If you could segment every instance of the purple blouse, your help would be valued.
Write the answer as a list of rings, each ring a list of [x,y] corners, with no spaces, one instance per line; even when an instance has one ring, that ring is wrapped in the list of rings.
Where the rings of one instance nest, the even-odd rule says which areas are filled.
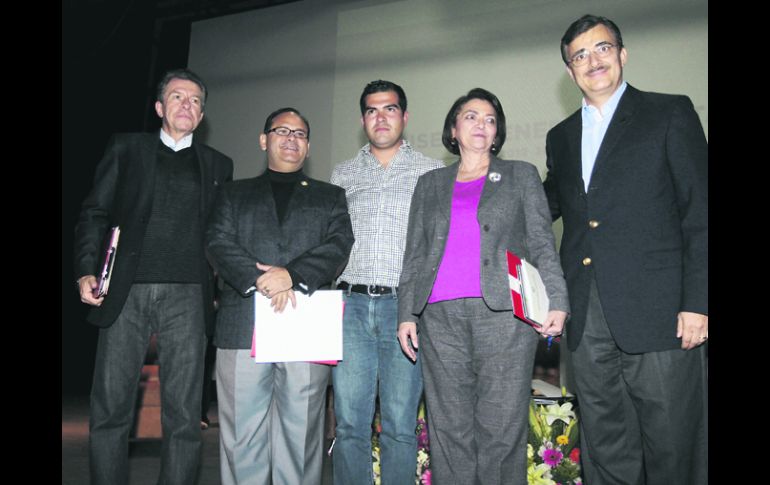
[[[462,298],[482,297],[480,278],[480,229],[477,217],[478,206],[486,177],[482,177],[475,180],[466,182],[455,181],[454,186],[449,230],[445,249],[428,303]]]

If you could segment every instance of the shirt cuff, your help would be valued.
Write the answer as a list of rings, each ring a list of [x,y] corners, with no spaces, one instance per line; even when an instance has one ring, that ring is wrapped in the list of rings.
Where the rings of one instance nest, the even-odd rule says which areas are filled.
[[[292,281],[292,289],[299,291],[305,294],[309,293],[308,292],[308,287],[306,283],[302,277],[291,268],[286,268],[286,269],[290,276]]]

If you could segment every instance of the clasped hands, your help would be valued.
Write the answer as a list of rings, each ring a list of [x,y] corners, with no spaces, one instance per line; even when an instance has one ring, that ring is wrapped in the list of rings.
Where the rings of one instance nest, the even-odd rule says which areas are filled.
[[[296,308],[296,298],[292,289],[293,283],[290,275],[285,268],[256,263],[257,270],[265,272],[256,279],[256,287],[258,292],[271,299],[271,305],[276,313],[281,313],[285,308],[289,300],[292,304],[292,308]]]

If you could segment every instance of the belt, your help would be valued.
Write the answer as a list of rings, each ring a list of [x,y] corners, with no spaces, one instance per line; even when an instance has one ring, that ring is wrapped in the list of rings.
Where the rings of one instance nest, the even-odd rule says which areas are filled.
[[[357,293],[364,294],[371,296],[378,296],[397,293],[397,287],[391,287],[375,285],[370,285],[356,284],[352,285],[346,282],[341,281],[336,288]]]

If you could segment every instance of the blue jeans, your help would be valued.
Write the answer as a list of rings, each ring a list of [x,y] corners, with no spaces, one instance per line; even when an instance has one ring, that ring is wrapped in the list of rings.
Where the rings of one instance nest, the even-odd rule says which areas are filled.
[[[335,485],[360,485],[373,483],[371,442],[372,426],[379,380],[380,409],[381,415],[380,455],[381,477],[383,485],[398,485],[415,484],[417,442],[415,432],[418,407],[423,388],[419,355],[416,363],[412,363],[403,353],[397,339],[397,296],[392,294],[372,297],[357,293],[350,293],[345,296],[343,328],[343,360],[332,369],[336,423],[336,442],[333,452],[333,472]]]
[[[202,291],[200,284],[133,284],[122,312],[110,327],[100,329],[99,334],[90,403],[89,444],[91,479],[91,485],[115,485],[128,484],[128,437],[133,424],[137,391],[141,372],[151,335],[157,333],[163,438],[159,484],[167,485],[174,484],[184,485],[194,483],[200,460],[201,443],[200,414],[205,341]]]

